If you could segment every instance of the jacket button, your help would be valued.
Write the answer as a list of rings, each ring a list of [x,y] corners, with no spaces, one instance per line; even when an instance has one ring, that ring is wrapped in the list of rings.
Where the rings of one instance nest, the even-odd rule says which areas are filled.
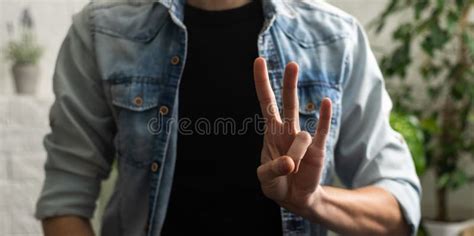
[[[151,171],[154,173],[158,172],[159,168],[159,165],[156,161],[152,163],[151,166]]]
[[[142,106],[144,101],[143,102],[143,98],[139,96],[138,96],[133,99],[133,103],[137,106]]]
[[[166,106],[161,106],[159,109],[159,113],[162,115],[167,115],[169,112],[169,108]]]
[[[176,65],[179,64],[180,60],[181,59],[177,56],[173,56],[171,59],[171,63],[172,65]]]
[[[314,103],[310,102],[308,102],[305,107],[306,111],[308,111],[309,112],[314,110],[315,108],[315,107]]]

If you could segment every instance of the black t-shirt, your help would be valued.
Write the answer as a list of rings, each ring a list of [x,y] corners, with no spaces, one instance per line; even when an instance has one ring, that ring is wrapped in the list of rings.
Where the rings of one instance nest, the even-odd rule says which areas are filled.
[[[161,235],[180,235],[186,232],[193,232],[206,235],[245,235],[250,233],[258,235],[282,235],[279,205],[265,197],[261,191],[256,174],[256,170],[260,162],[260,154],[263,141],[261,120],[256,120],[261,114],[255,90],[252,69],[254,60],[258,55],[257,40],[263,24],[263,12],[260,0],[256,1],[239,8],[222,11],[205,11],[186,5],[184,22],[188,32],[188,49],[185,67],[179,90],[179,111],[180,123],[185,119],[189,122],[186,129],[181,128],[178,138],[177,161],[168,210]]]

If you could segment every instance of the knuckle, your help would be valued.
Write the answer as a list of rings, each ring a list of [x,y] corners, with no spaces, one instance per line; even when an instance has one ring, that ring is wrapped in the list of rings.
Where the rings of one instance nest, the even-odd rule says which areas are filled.
[[[278,112],[278,110],[276,106],[273,102],[273,101],[272,99],[266,107],[267,112],[272,115],[276,115]]]

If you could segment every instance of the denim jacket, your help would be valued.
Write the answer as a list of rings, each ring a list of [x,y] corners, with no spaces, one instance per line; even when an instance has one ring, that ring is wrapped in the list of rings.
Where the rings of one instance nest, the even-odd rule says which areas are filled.
[[[92,217],[102,181],[107,178],[115,159],[118,164],[118,177],[115,188],[102,220],[102,235],[120,236],[159,235],[165,218],[176,158],[177,124],[169,121],[177,120],[179,85],[186,59],[187,34],[183,19],[184,0],[100,0],[90,4],[77,14],[60,50],[53,80],[56,99],[49,114],[52,132],[43,139],[48,155],[45,166],[46,176],[42,192],[37,204],[36,217],[40,219],[62,215],[75,215],[87,218]],[[257,42],[259,55],[267,59],[270,79],[280,107],[283,71],[287,62],[294,61],[300,65],[298,88],[301,129],[313,133],[320,103],[325,96],[333,100],[333,113],[321,183],[328,186],[336,174],[347,188],[356,188],[371,185],[379,186],[392,194],[397,199],[406,221],[414,234],[420,219],[420,202],[421,189],[409,151],[401,136],[390,127],[388,118],[392,105],[384,86],[383,78],[361,26],[349,15],[323,2],[306,0],[262,0],[265,21]],[[281,208],[283,235],[326,235],[326,230],[316,222],[312,222]],[[165,125],[165,130],[154,132]]]

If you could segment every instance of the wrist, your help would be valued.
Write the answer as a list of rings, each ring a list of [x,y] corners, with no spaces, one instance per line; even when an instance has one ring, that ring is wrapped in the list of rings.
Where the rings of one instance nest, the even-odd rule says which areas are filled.
[[[318,185],[318,186],[311,196],[311,199],[308,206],[309,212],[307,219],[313,222],[320,222],[324,213],[326,206],[326,201],[328,196],[327,193],[324,188],[320,185]]]

